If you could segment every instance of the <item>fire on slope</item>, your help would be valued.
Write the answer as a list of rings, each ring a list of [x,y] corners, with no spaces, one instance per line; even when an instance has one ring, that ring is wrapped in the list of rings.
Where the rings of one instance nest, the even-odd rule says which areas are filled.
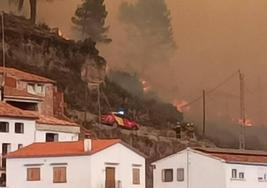
[[[176,100],[178,99],[174,100],[172,104],[174,105],[179,112],[186,112],[190,111],[190,106],[189,106],[187,101],[185,100]]]

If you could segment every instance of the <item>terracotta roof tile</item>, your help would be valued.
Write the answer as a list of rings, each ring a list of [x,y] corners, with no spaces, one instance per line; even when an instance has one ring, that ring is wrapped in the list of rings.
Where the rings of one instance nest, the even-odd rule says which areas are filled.
[[[33,74],[18,70],[18,69],[6,67],[7,68],[0,67],[0,73],[3,74],[4,69],[6,73],[6,74],[11,77],[15,78],[19,80],[34,82],[49,83],[54,83],[56,82],[52,80],[44,77]]]
[[[66,156],[89,155],[94,154],[111,146],[121,142],[119,139],[114,139],[104,140],[100,139],[102,140],[92,140],[92,150],[89,152],[85,152],[84,149],[84,141],[66,142],[56,142],[38,143],[34,143],[30,145],[20,149],[14,152],[11,152],[5,157],[10,158],[23,158],[44,157],[51,157]]]
[[[33,113],[28,111],[25,111],[10,105],[4,102],[0,102],[0,117],[5,117],[22,118],[37,119],[38,117],[39,116],[35,116],[37,115]]]
[[[225,149],[209,148],[196,148],[194,149],[205,153],[217,158],[219,158],[226,161],[226,162],[233,163],[267,163],[267,152],[262,151],[244,150]]]
[[[9,98],[21,99],[28,100],[42,100],[43,97],[36,95],[31,94],[26,91],[22,90],[18,90],[18,89],[6,86],[4,88],[4,97]]]
[[[42,124],[55,125],[70,126],[78,126],[78,124],[69,120],[70,121],[65,120],[50,116],[40,115],[39,116],[39,120],[38,118],[37,123]]]

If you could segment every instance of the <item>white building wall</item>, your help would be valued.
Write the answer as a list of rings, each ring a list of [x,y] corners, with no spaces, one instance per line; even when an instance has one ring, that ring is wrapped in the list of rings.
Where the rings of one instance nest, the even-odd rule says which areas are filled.
[[[45,142],[46,140],[46,133],[51,133],[58,134],[58,141],[62,141],[60,142],[67,141],[77,141],[79,137],[79,134],[77,133],[68,133],[64,132],[50,131],[46,131],[36,130],[35,138],[35,142]]]
[[[115,167],[115,178],[117,183],[117,188],[145,188],[145,158],[139,155],[121,144],[116,144],[102,151],[92,155],[91,162],[91,175],[92,179],[90,187],[95,188],[105,188],[105,167]],[[140,184],[135,186],[132,182],[132,168],[140,168]],[[138,167],[132,165],[134,165],[141,165]],[[120,184],[117,182],[120,181]]]
[[[232,164],[225,164],[226,168],[226,176],[227,188],[266,188],[267,186],[267,180],[258,181],[258,177],[262,174],[258,172],[260,172],[265,171],[263,172],[267,173],[267,166],[254,165],[250,165]],[[244,172],[244,179],[238,179],[240,178],[234,179],[232,179],[232,169],[237,169],[237,177],[239,173],[240,172]]]
[[[90,188],[90,156],[72,156],[70,157],[59,157],[37,158],[25,158],[7,159],[7,188]],[[67,183],[53,183],[53,166],[67,166]],[[27,168],[32,167],[39,167],[33,165],[40,164],[41,172],[41,181],[26,181],[27,173]],[[51,163],[68,163],[66,164],[54,165]]]
[[[154,163],[153,165],[155,169],[153,171],[153,187],[156,188],[179,188],[186,188],[187,170],[186,172],[187,164],[187,154],[185,150],[184,151],[174,154]],[[162,179],[162,170],[165,169],[173,169],[173,181],[171,182],[163,182]],[[185,171],[184,177],[184,181],[180,182],[177,181],[177,174],[176,169],[178,168],[184,168],[184,173]]]
[[[225,188],[225,171],[223,163],[218,160],[213,159],[196,153],[189,150],[184,150],[180,152],[167,157],[154,163],[153,164],[155,168],[153,171],[153,182],[154,188],[167,188],[165,187],[172,188]],[[173,182],[162,182],[162,169],[173,169]],[[184,181],[177,181],[177,168],[184,168]]]
[[[224,164],[221,160],[210,158],[212,157],[205,156],[201,154],[199,154],[193,151],[194,152],[189,152],[189,188],[226,188],[225,175],[225,168]]]
[[[5,143],[10,143],[11,145],[10,151],[14,151],[18,149],[18,144],[22,144],[24,146],[31,144],[34,140],[35,124],[35,120],[16,119],[14,118],[0,118],[0,121],[7,122],[9,122],[9,132],[5,133],[6,132],[0,132],[0,145],[1,143],[0,149],[0,153],[2,153],[2,144]],[[16,122],[25,124],[24,125],[24,133],[15,133],[15,124]]]

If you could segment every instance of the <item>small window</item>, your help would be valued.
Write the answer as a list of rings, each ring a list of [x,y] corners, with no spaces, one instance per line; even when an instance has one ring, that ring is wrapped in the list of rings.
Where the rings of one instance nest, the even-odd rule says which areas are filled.
[[[40,168],[27,168],[27,181],[40,181]]]
[[[244,172],[239,172],[239,179],[244,179]]]
[[[23,146],[23,144],[18,144],[18,149],[21,149]]]
[[[236,179],[237,177],[237,169],[232,169],[232,179]]]
[[[133,175],[132,173],[133,177],[133,184],[140,184],[140,169],[138,168],[133,168],[132,171]]]
[[[66,167],[53,167],[53,183],[65,183],[67,182],[66,177]]]
[[[27,92],[32,93],[30,94],[35,94],[35,84],[28,83],[27,86]]]
[[[15,133],[24,133],[24,123],[20,123],[16,122],[15,125]]]
[[[52,133],[46,133],[46,142],[57,142],[58,140],[58,134]]]
[[[43,85],[39,84],[37,84],[36,87],[36,93],[39,94],[43,94],[43,89],[44,91]]]
[[[177,181],[184,181],[184,168],[178,168],[177,171]]]
[[[173,169],[163,169],[162,172],[162,181],[165,182],[172,182],[173,180]]]
[[[9,123],[7,122],[0,122],[0,132],[9,132]]]

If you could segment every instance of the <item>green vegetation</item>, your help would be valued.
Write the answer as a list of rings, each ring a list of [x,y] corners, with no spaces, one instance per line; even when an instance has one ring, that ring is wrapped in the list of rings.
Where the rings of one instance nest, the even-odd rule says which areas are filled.
[[[104,0],[83,0],[83,3],[77,8],[75,12],[75,16],[72,17],[72,22],[77,26],[75,27],[81,34],[83,39],[84,38],[90,38],[94,41],[99,42],[112,42],[110,41],[112,40],[107,37],[106,32],[107,32],[109,27],[105,26],[105,20],[107,16],[108,12],[107,14],[106,8],[104,4]]]

